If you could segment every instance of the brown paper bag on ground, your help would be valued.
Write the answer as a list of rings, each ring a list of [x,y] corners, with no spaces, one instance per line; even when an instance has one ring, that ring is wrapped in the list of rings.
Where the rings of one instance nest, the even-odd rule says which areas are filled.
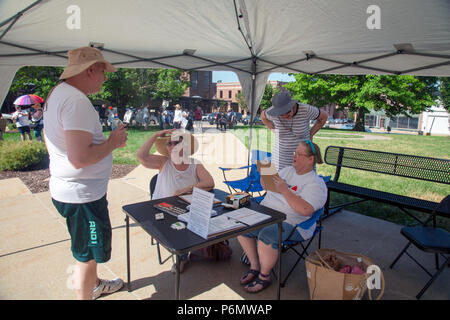
[[[306,258],[306,267],[307,277],[311,300],[360,300],[363,296],[367,289],[367,274],[354,274],[342,273],[333,269],[338,268],[347,264],[358,262],[367,267],[374,264],[372,260],[362,255],[357,255],[344,253],[331,249],[326,249],[322,248],[314,252]],[[328,264],[330,255],[334,255],[337,259],[341,261],[341,266],[331,266]],[[379,297],[381,299],[382,292]]]

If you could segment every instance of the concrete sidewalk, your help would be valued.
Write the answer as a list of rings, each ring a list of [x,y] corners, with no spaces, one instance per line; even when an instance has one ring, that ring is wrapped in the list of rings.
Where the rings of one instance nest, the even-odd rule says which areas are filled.
[[[65,222],[53,206],[49,192],[31,194],[19,179],[0,180],[2,200],[0,219],[0,299],[73,299],[76,293],[67,285],[74,263],[70,250],[70,241]],[[388,266],[407,242],[399,233],[402,226],[347,211],[343,211],[325,221],[322,237],[322,247],[350,253],[360,253],[369,257],[382,269],[387,284],[383,299],[412,299],[428,280],[428,276],[405,256],[397,264],[392,271]],[[215,263],[206,261],[188,263],[185,271],[181,276],[181,299],[192,299],[234,300],[241,299],[274,299],[276,295],[275,285],[256,295],[247,294],[239,284],[239,277],[247,271],[247,267],[240,262],[239,258],[242,251],[236,239],[231,239],[230,243],[233,250],[231,259]],[[156,246],[150,244],[150,237],[133,223],[131,229],[131,265],[132,293],[124,289],[114,294],[100,298],[107,300],[174,299],[175,277],[170,271],[172,265],[171,258],[163,266],[158,263]],[[149,200],[148,185],[151,177],[158,172],[139,166],[124,178],[111,180],[107,195],[113,232],[113,248],[111,260],[105,264],[99,264],[99,277],[126,279],[126,250],[123,205]],[[227,192],[219,166],[241,166],[246,164],[247,149],[230,133],[210,133],[198,136],[203,146],[197,156],[214,177],[217,187]],[[281,292],[281,299],[310,299],[304,262],[301,262]],[[446,269],[421,299],[450,299],[450,273]],[[427,266],[433,268],[434,258],[414,249],[412,253]],[[228,158],[222,159],[217,155],[225,151],[237,159],[244,154],[245,161],[230,165]],[[286,273],[288,267],[294,260],[294,256],[287,254],[282,257],[282,274]],[[169,257],[168,251],[162,249],[163,258]],[[317,239],[310,248],[317,249]],[[231,179],[242,177],[237,175]]]

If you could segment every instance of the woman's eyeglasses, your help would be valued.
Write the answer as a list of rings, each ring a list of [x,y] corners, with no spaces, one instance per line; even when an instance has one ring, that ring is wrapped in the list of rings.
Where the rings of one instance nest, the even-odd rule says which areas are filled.
[[[306,154],[300,153],[295,152],[293,153],[294,157],[305,156],[305,157],[309,157],[311,156]]]
[[[167,147],[175,146],[181,142],[179,141],[168,141],[166,145],[167,145]]]

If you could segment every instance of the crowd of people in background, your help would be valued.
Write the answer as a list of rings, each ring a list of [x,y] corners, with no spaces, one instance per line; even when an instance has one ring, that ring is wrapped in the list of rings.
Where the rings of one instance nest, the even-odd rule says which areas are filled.
[[[173,108],[167,108],[164,106],[154,109],[149,103],[137,108],[131,107],[127,107],[122,122],[131,126],[134,125],[143,126],[144,130],[148,130],[148,126],[153,124],[158,125],[160,130],[164,130],[172,128],[178,129],[182,128],[189,131],[202,132],[202,122],[204,114],[201,106],[187,107],[183,108],[180,104],[175,104]],[[30,106],[15,106],[16,110],[12,115],[12,119],[21,135],[22,141],[28,140],[32,140],[31,130],[34,130],[34,135],[37,141],[42,141],[43,121],[43,115],[41,103]],[[94,106],[99,115],[99,119],[102,126],[107,129],[112,129],[112,124],[115,119],[119,119],[117,109],[104,103],[100,106]],[[226,112],[222,111],[213,114],[213,120],[218,130],[223,131],[227,129],[232,129],[236,121],[236,114],[230,107]]]

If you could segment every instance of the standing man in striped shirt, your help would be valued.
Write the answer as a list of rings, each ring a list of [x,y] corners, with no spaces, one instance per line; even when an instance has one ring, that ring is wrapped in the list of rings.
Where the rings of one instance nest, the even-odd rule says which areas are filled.
[[[278,171],[287,166],[292,165],[293,158],[293,154],[301,141],[306,140],[312,140],[313,136],[321,129],[328,119],[328,114],[320,110],[316,107],[300,103],[292,99],[288,92],[284,91],[275,95],[272,100],[272,107],[266,110],[261,113],[261,119],[268,128],[275,131],[275,141],[272,152],[272,161],[275,165]],[[314,125],[310,128],[310,120],[316,120]]]

